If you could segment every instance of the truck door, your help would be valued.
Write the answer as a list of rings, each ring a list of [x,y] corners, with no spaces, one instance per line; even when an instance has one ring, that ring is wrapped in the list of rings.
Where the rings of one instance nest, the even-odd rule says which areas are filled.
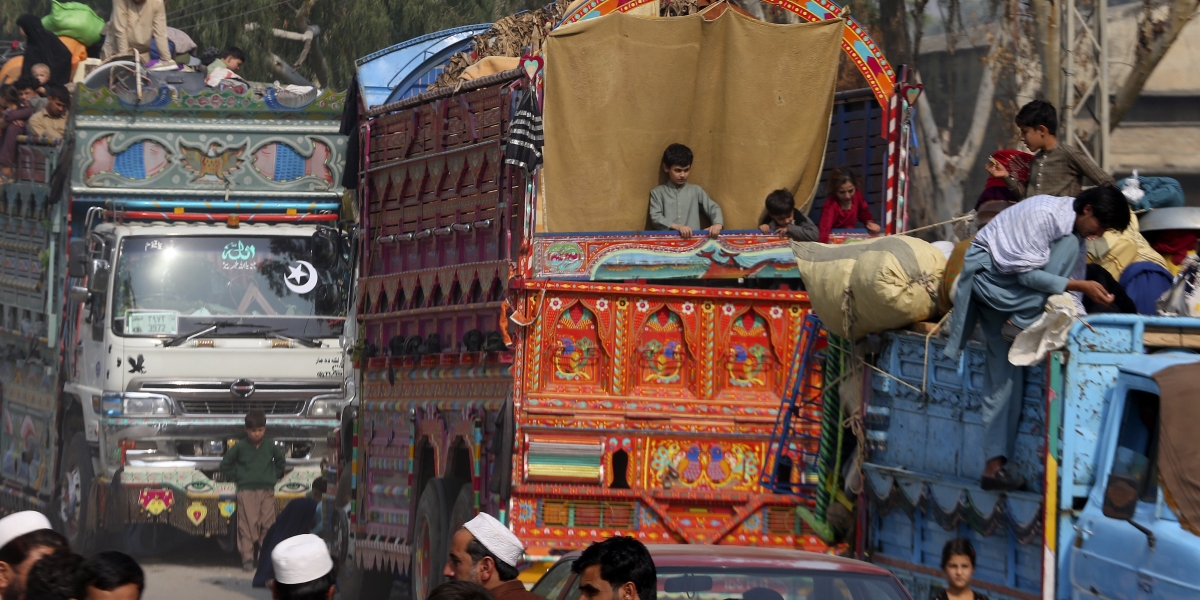
[[[1165,502],[1163,492],[1157,484],[1157,431],[1159,422],[1159,394],[1146,391],[1131,391],[1128,397],[1131,402],[1135,397],[1142,408],[1143,420],[1149,421],[1151,444],[1148,465],[1149,478],[1140,496],[1139,509],[1143,504],[1154,508],[1150,511],[1139,510],[1137,520],[1149,529],[1153,537],[1147,537],[1142,541],[1147,547],[1145,564],[1139,576],[1139,587],[1143,598],[1158,600],[1176,600],[1200,598],[1200,543],[1200,538],[1183,528],[1177,516]],[[1147,386],[1154,385],[1148,379]]]
[[[1141,395],[1119,384],[1115,390],[1101,436],[1102,444],[1097,472],[1107,474],[1098,479],[1078,520],[1069,567],[1072,596],[1076,598],[1134,599],[1144,595],[1139,587],[1142,577],[1138,572],[1145,563],[1149,549],[1146,535],[1128,522],[1105,517],[1103,509],[1107,479],[1114,474],[1133,475],[1142,484],[1143,492],[1147,481],[1152,481],[1153,434],[1157,420],[1157,404],[1153,408],[1153,420],[1147,421],[1150,406],[1140,401]],[[1149,523],[1155,508],[1154,502],[1141,501],[1145,496],[1140,494],[1133,520],[1138,523]]]

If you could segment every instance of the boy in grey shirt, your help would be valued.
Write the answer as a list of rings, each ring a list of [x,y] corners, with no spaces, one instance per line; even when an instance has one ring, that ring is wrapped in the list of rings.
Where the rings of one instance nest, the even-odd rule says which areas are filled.
[[[712,224],[707,231],[708,236],[716,237],[723,228],[723,215],[719,206],[698,186],[687,183],[694,154],[688,147],[681,144],[672,144],[663,152],[662,169],[667,173],[668,181],[653,189],[650,194],[649,214],[653,228],[660,230],[677,230],[685,240],[691,238],[693,233],[701,231],[700,211],[704,212]]]

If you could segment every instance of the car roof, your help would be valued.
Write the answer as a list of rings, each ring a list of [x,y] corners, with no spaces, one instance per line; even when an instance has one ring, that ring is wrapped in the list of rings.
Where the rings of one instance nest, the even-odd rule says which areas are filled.
[[[823,554],[785,549],[738,546],[678,545],[646,545],[657,567],[743,568],[750,569],[774,569],[853,572],[867,574],[891,576],[890,571],[878,566],[858,560]],[[577,550],[564,555],[563,560],[575,560],[582,552]]]

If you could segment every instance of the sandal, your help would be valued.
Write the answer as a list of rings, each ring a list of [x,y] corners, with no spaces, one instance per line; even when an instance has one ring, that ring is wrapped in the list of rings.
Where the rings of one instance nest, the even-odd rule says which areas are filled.
[[[1008,472],[1006,469],[1002,468],[992,477],[985,476],[981,477],[981,486],[984,491],[1016,491],[1024,489],[1026,482],[1020,475]]]

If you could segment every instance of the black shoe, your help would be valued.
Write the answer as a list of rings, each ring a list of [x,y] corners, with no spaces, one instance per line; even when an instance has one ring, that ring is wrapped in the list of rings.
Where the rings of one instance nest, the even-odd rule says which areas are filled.
[[[1002,467],[993,477],[983,476],[981,479],[981,486],[984,491],[1016,491],[1024,488],[1026,482],[1021,476],[1009,472]]]

